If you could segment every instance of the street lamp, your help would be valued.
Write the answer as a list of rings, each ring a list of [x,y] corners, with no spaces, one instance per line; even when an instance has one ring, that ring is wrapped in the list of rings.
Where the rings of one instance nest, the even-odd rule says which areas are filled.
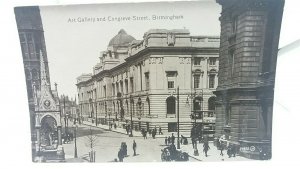
[[[133,111],[134,107],[134,100],[132,95],[130,95],[130,103],[132,107],[131,106],[130,117],[131,122],[130,127],[130,135],[128,136],[132,137],[133,136],[132,133],[133,125],[132,114],[134,110]]]
[[[177,92],[177,149],[180,149],[179,132],[180,132],[179,129],[180,131],[179,126],[179,87],[178,85]]]
[[[74,149],[74,158],[78,158],[77,151],[77,132],[78,126],[75,122],[74,129],[74,136],[75,140],[74,141],[75,144]]]

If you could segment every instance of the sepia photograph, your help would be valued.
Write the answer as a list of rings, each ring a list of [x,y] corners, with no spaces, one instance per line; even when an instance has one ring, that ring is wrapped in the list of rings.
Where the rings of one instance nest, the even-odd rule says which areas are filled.
[[[272,159],[272,135],[275,80],[279,40],[285,0],[208,0],[206,1],[191,1],[91,4],[43,6],[16,6],[14,11],[20,47],[20,59],[22,59],[26,82],[27,98],[30,134],[32,161],[38,163],[62,163],[153,162],[184,162],[263,161]]]

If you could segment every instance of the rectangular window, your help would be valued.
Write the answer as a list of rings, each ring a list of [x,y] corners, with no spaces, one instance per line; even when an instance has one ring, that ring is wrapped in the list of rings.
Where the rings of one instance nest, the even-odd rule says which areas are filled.
[[[120,81],[120,92],[123,93],[123,81]]]
[[[167,79],[167,85],[168,89],[172,89],[175,88],[175,84],[177,77],[177,71],[166,71]]]
[[[134,84],[133,77],[131,77],[130,80],[131,89],[131,93],[135,92],[134,91]]]
[[[168,89],[173,89],[174,87],[174,81],[168,81]]]
[[[127,95],[128,93],[128,80],[126,78],[125,83],[125,90],[127,91],[125,91]]]
[[[214,88],[215,84],[215,75],[213,74],[211,75],[209,75],[209,88]]]
[[[146,86],[146,90],[149,90],[149,84],[150,86],[149,82],[150,84],[149,79],[149,72],[145,73],[145,80]]]
[[[209,61],[209,65],[216,65],[216,58],[210,58]]]
[[[103,92],[105,98],[106,96],[106,86],[103,86]]]
[[[112,95],[115,96],[115,84],[112,84]]]
[[[234,50],[230,50],[229,53],[229,66],[231,70],[230,69],[231,75],[232,76],[233,76],[234,68],[235,61],[233,60],[235,59]]]
[[[168,123],[168,132],[177,132],[177,123],[176,122],[174,123]]]
[[[201,63],[201,58],[196,58],[198,57],[194,58],[194,65],[200,65]]]
[[[237,18],[236,16],[233,20],[232,25],[232,33],[236,33],[238,24],[237,23]]]
[[[119,92],[119,83],[116,83],[116,91],[118,95]]]
[[[194,75],[194,88],[199,88],[200,86],[200,75]]]

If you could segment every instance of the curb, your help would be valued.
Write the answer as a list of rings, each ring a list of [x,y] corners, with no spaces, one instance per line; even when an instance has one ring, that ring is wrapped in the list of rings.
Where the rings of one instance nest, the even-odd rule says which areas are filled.
[[[89,127],[94,127],[102,129],[106,131],[110,131],[121,134],[127,135],[128,134],[120,131],[112,130],[110,130],[99,126],[95,126],[91,124],[82,123],[82,125],[91,126]],[[159,135],[156,136],[156,138],[164,138],[168,136],[157,137],[157,136],[161,136]],[[132,136],[135,137],[144,137],[142,135],[138,136],[140,135],[136,136]]]
[[[82,125],[84,125],[98,128],[102,129],[106,131],[110,131],[121,134],[126,135],[127,135],[127,134],[120,131],[112,130],[107,129],[99,126],[96,126],[89,124],[82,123]],[[135,137],[143,137],[141,136],[132,136]]]

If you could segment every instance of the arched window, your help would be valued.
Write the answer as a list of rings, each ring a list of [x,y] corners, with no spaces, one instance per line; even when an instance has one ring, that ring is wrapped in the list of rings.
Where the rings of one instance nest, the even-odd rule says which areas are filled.
[[[35,80],[39,79],[38,72],[36,69],[33,69],[32,72],[32,79]]]
[[[29,70],[27,69],[25,69],[25,72],[26,80],[31,80],[31,74]]]
[[[213,96],[209,98],[208,103],[208,109],[212,111],[216,110],[215,109],[215,104],[216,98],[217,97]]]
[[[174,96],[171,96],[166,99],[167,109],[167,114],[175,114],[176,110],[176,100]]]
[[[195,97],[193,101],[193,105],[194,111],[201,111],[202,103],[203,100],[202,97]]]

